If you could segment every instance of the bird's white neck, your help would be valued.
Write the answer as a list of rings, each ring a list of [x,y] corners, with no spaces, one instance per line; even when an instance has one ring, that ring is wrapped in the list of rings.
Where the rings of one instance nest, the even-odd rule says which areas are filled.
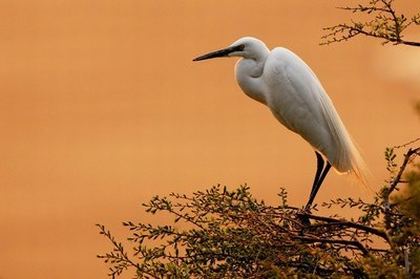
[[[262,53],[258,59],[253,59],[243,58],[238,61],[235,67],[235,73],[237,81],[239,85],[246,95],[259,102],[266,104],[266,98],[264,92],[264,83],[260,81],[264,70],[265,61],[268,54],[268,49],[266,53]]]

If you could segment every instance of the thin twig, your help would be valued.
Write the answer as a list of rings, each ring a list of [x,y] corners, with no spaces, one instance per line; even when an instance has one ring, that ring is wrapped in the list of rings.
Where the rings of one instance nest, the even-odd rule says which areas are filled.
[[[406,147],[413,144],[413,143],[417,143],[415,142],[420,141],[420,137],[417,138],[412,140],[401,145],[391,147],[393,148],[391,149],[398,149]]]

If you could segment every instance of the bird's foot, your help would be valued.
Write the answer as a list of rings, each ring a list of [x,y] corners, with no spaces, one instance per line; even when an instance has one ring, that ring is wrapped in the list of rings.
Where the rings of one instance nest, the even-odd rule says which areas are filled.
[[[301,212],[299,212],[297,216],[298,218],[298,219],[304,227],[309,227],[311,225],[309,216],[307,215],[310,214],[310,209],[306,208]]]

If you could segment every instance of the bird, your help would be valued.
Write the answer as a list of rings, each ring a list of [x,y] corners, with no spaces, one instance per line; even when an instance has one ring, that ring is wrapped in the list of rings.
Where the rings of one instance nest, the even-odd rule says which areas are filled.
[[[270,50],[262,40],[247,36],[239,39],[227,47],[196,57],[192,61],[199,61],[216,58],[227,57],[240,57],[235,66],[235,77],[240,87],[245,94],[256,101],[265,105],[269,108],[276,119],[289,130],[299,135],[313,147],[316,156],[317,168],[305,210],[309,211],[320,188],[332,166],[339,173],[351,173],[360,181],[365,184],[366,180],[367,167],[358,149],[346,129],[330,98],[315,74],[307,64],[297,55],[289,49],[282,47],[277,47]]]

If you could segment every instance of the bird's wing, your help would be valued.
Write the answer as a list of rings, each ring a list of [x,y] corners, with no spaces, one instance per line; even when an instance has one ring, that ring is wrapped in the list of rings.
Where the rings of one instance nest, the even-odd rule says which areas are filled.
[[[263,78],[265,85],[265,95],[267,99],[267,103],[276,118],[288,128],[300,135],[316,149],[322,153],[335,168],[340,172],[353,172],[364,184],[368,170],[357,149],[354,145],[348,133],[334,107],[330,99],[316,76],[306,63],[292,52],[284,48],[275,48],[270,54],[266,61],[263,74]]]
[[[275,48],[271,53],[267,59],[263,75],[264,80],[267,85],[266,90],[267,104],[270,108],[277,119],[289,129],[299,134],[315,148],[325,155],[329,160],[333,160],[333,156],[334,142],[331,136],[331,128],[328,122],[328,117],[326,110],[335,110],[317,78],[310,68],[297,56],[292,52],[284,48]],[[327,102],[322,101],[327,98]]]

